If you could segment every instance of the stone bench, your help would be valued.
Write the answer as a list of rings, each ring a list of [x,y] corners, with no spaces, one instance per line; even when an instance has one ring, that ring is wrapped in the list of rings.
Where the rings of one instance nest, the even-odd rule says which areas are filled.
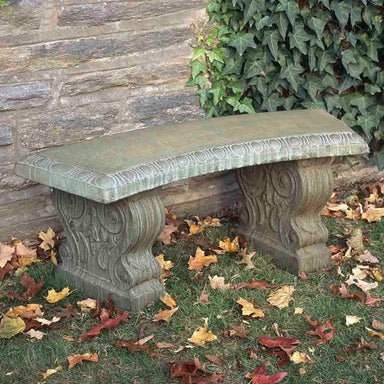
[[[244,206],[240,219],[242,232],[254,241],[258,249],[269,254],[279,266],[292,272],[316,270],[328,264],[330,255],[326,242],[328,233],[321,221],[320,212],[332,192],[333,177],[330,165],[333,157],[368,153],[367,144],[342,122],[319,110],[296,111],[265,113],[217,118],[138,130],[103,137],[41,151],[27,156],[16,164],[15,172],[29,179],[52,187],[55,207],[66,234],[66,240],[60,248],[61,266],[72,286],[80,288],[96,299],[104,299],[111,293],[117,305],[137,312],[165,291],[159,280],[160,268],[152,253],[152,246],[164,226],[165,212],[156,188],[178,180],[219,171],[237,169],[238,181],[244,196]]]

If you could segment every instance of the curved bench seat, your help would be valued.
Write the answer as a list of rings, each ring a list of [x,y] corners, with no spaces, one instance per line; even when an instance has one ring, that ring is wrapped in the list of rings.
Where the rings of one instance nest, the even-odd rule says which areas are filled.
[[[29,155],[17,163],[15,172],[28,179],[102,203],[110,203],[175,181],[209,173],[255,165],[313,158],[352,155],[368,152],[368,147],[364,140],[343,123],[322,110],[302,110],[296,111],[265,113],[217,118],[132,131],[98,138],[42,151]]]

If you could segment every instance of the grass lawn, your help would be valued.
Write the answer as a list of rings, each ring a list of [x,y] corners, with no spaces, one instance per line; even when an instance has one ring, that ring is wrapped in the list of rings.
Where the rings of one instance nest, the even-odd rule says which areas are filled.
[[[333,295],[329,285],[345,281],[355,262],[344,263],[341,268],[346,277],[339,276],[336,266],[332,265],[329,270],[308,275],[308,281],[278,269],[265,256],[257,255],[253,258],[256,269],[246,270],[243,265],[234,264],[239,257],[228,253],[218,257],[219,261],[198,273],[188,270],[188,258],[195,253],[196,245],[190,238],[184,237],[171,246],[156,245],[154,254],[165,253],[165,259],[174,261],[173,274],[166,281],[167,292],[175,299],[179,309],[168,323],[154,323],[151,318],[161,308],[166,309],[163,303],[156,304],[112,330],[103,330],[101,336],[88,341],[80,342],[76,341],[79,335],[101,321],[90,314],[82,314],[76,318],[61,319],[54,329],[41,329],[48,334],[41,340],[31,339],[23,334],[0,340],[0,383],[33,383],[44,382],[41,374],[60,365],[64,368],[47,379],[46,383],[180,383],[179,379],[170,379],[170,361],[193,361],[194,356],[206,363],[210,372],[226,372],[225,382],[230,384],[251,382],[244,377],[262,362],[266,364],[268,374],[285,371],[289,374],[282,383],[340,383],[347,384],[384,383],[384,362],[381,358],[384,352],[384,340],[369,335],[364,327],[370,327],[373,319],[384,321],[384,301],[377,308]],[[178,346],[191,345],[187,340],[196,328],[203,325],[203,318],[208,318],[210,328],[218,339],[201,347],[187,348],[177,353],[164,349],[158,350],[160,357],[151,357],[143,352],[131,353],[124,348],[118,349],[115,345],[116,339],[138,339],[151,334],[156,336],[147,344],[155,350],[157,342],[168,342]],[[294,299],[287,308],[280,309],[270,306],[266,300],[272,289],[261,290],[246,288],[237,291],[232,289],[224,291],[210,289],[208,275],[223,276],[228,283],[249,282],[253,278],[276,285],[291,285],[295,286]],[[315,364],[295,364],[289,362],[281,368],[277,368],[277,358],[266,353],[258,342],[260,336],[276,337],[272,327],[274,323],[278,323],[279,331],[283,336],[297,338],[302,342],[296,349],[308,353]],[[384,223],[365,224],[361,221],[326,219],[326,224],[331,232],[330,244],[345,243],[345,229],[360,225],[367,240],[366,244],[373,254],[384,261]],[[31,302],[44,304],[44,318],[51,318],[55,305],[47,303],[44,298],[50,288],[61,289],[67,286],[50,262],[30,265],[27,272],[37,279],[44,275],[45,287]],[[322,345],[314,345],[316,338],[306,333],[311,327],[303,315],[294,315],[294,307],[300,307],[314,319],[324,320],[332,317],[336,333],[332,340]],[[242,319],[240,307],[235,301],[240,297],[255,302],[265,313],[264,319]],[[207,228],[203,235],[197,235],[216,244],[226,236],[233,236],[234,224],[223,221],[222,228]],[[87,352],[99,354],[99,363],[85,362],[69,370],[67,360],[68,355]],[[232,324],[239,325],[243,322],[250,335],[243,339],[225,337],[224,331],[230,329]],[[377,348],[360,350],[353,354],[345,353],[343,346],[355,346],[355,340],[362,338],[376,344]],[[18,283],[19,277],[6,277],[0,286],[0,293],[24,290]],[[76,305],[77,301],[86,298],[81,292],[76,291],[60,302],[60,306],[70,303]],[[206,354],[219,354],[224,363],[220,368],[206,360]],[[24,303],[4,297],[1,301],[5,304],[0,310],[5,313],[9,308]],[[363,318],[359,323],[346,327],[345,315],[355,315]],[[210,304],[196,304],[202,290],[209,292]],[[384,297],[384,283],[379,281],[379,287],[370,291],[373,297]],[[256,357],[249,358],[249,347],[256,349]],[[63,340],[63,336],[72,336],[74,341]],[[361,292],[358,288],[351,286],[350,291]],[[300,374],[300,368],[305,368],[306,374]]]

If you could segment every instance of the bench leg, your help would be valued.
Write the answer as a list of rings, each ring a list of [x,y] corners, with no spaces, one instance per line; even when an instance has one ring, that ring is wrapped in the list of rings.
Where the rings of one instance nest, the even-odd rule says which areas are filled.
[[[60,246],[60,254],[62,261],[60,268],[65,274],[70,284],[74,287],[82,289],[88,296],[101,300],[107,300],[109,293],[117,306],[127,309],[133,312],[137,312],[164,293],[164,287],[159,281],[160,267],[152,253],[152,245],[159,235],[164,225],[165,215],[164,208],[159,197],[155,191],[140,194],[109,204],[103,204],[61,191],[54,189],[54,203],[66,235],[66,241]]]
[[[278,266],[291,272],[296,273],[300,271],[309,272],[317,270],[327,265],[330,260],[330,252],[326,244],[328,237],[328,232],[321,220],[320,213],[331,194],[333,186],[333,177],[331,169],[331,158],[320,158],[307,160],[293,161],[242,168],[237,171],[238,181],[244,197],[244,206],[240,215],[241,233],[252,240],[258,249],[270,255]]]

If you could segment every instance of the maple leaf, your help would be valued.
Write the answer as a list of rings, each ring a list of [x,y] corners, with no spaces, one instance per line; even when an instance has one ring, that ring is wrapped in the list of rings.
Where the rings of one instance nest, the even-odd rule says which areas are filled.
[[[204,326],[202,327],[197,328],[192,335],[188,340],[192,343],[202,347],[203,346],[204,346],[206,342],[210,342],[216,340],[217,336],[212,333],[208,328],[208,319],[204,317]]]
[[[206,373],[205,364],[201,364],[198,358],[194,358],[194,362],[176,362],[172,364],[171,369],[171,378],[175,378],[179,377],[182,378],[182,384],[224,384],[224,379],[225,373],[216,373],[210,374]]]
[[[236,264],[244,264],[246,265],[245,269],[254,269],[255,267],[255,266],[252,261],[252,257],[256,254],[256,252],[252,252],[249,254],[246,253],[246,248],[244,248],[241,250],[242,260],[236,262]]]
[[[267,301],[273,306],[275,306],[279,308],[279,309],[284,308],[289,306],[289,302],[293,300],[293,299],[292,295],[294,291],[294,287],[292,286],[285,285],[273,292],[269,295]]]
[[[36,250],[34,250],[24,245],[20,240],[16,239],[14,239],[15,249],[15,254],[17,258],[17,267],[25,267],[35,262],[36,262]]]
[[[229,330],[224,331],[224,335],[227,337],[234,337],[245,338],[248,336],[249,332],[249,331],[246,330],[245,327],[244,323],[242,323],[238,326],[233,324],[231,324],[231,329]]]
[[[356,345],[356,347],[350,347],[344,346],[343,349],[348,353],[354,353],[362,349],[375,349],[378,347],[373,343],[368,343],[362,336],[360,339],[355,341]]]
[[[0,325],[0,339],[3,338],[10,338],[24,331],[26,327],[25,323],[21,318],[15,317],[17,318],[12,318],[5,315],[4,314],[1,322]]]
[[[130,316],[125,312],[119,315],[114,318],[110,318],[109,314],[107,310],[103,308],[100,317],[102,323],[92,328],[88,331],[84,333],[79,336],[79,341],[83,341],[99,336],[103,328],[104,329],[111,329],[115,328],[122,322],[128,322]]]
[[[158,313],[153,316],[152,320],[153,322],[164,321],[169,322],[173,314],[178,311],[178,307],[176,307],[169,310],[162,310],[160,309]]]
[[[39,248],[43,249],[45,251],[51,250],[55,246],[55,242],[54,238],[56,235],[52,228],[48,228],[47,232],[40,231],[38,234],[38,238],[42,240],[41,244],[39,244]]]
[[[90,298],[80,301],[78,301],[77,304],[79,306],[82,313],[88,313],[97,309],[97,302],[95,299],[91,299]]]
[[[346,325],[349,326],[357,323],[360,322],[362,318],[360,317],[350,315],[346,315]]]
[[[314,336],[318,336],[319,338],[318,340],[313,343],[317,344],[321,344],[325,343],[333,338],[336,331],[336,330],[337,329],[332,326],[332,320],[331,318],[326,320],[324,324],[320,326],[316,325],[318,324],[318,320],[314,321],[312,321],[310,316],[304,316],[307,320],[312,326],[315,329],[311,331],[306,331],[307,334]]]
[[[355,285],[359,288],[366,293],[366,292],[370,290],[378,287],[378,283],[377,282],[371,283],[366,282],[360,279],[356,278],[352,275],[351,274],[346,282],[349,286],[351,285]]]
[[[176,303],[174,299],[167,293],[162,297],[160,297],[160,300],[170,308],[172,308],[171,309],[176,307]]]
[[[56,258],[57,254],[57,253],[52,250],[51,249],[50,255],[50,259],[52,263],[56,266],[58,265],[57,256]]]
[[[98,354],[94,353],[96,354],[84,353],[86,354],[78,354],[72,355],[67,358],[69,365],[69,367],[67,368],[71,369],[76,365],[83,362],[84,361],[98,362]]]
[[[66,297],[71,293],[69,289],[69,287],[64,287],[60,292],[56,292],[55,289],[52,289],[48,291],[48,295],[46,296],[46,300],[50,303],[56,303],[60,301]]]
[[[34,279],[26,273],[25,272],[19,282],[26,290],[23,294],[23,297],[26,299],[33,297],[43,288],[44,284],[44,279],[45,278],[41,277],[39,283],[36,283]]]
[[[344,283],[341,283],[339,287],[333,284],[329,287],[333,290],[333,294],[338,295],[338,294],[341,295],[342,298],[348,299],[352,299],[363,302],[364,300],[364,298],[362,294],[358,293],[350,293]]]
[[[161,242],[166,245],[170,245],[172,241],[172,234],[176,232],[178,229],[178,227],[174,225],[167,225],[167,224],[163,227],[162,231],[158,237]]]
[[[366,294],[366,298],[364,304],[370,306],[377,306],[377,305],[380,301],[384,301],[384,298],[374,298],[371,296],[369,290]]]
[[[272,286],[268,283],[263,281],[258,281],[254,278],[252,278],[252,281],[248,283],[243,282],[236,284],[232,286],[233,289],[238,290],[243,288],[260,289],[265,289],[270,287]]]
[[[117,348],[125,348],[130,352],[132,353],[137,352],[142,352],[146,353],[152,357],[158,357],[155,351],[150,350],[148,345],[144,343],[140,343],[140,340],[128,339],[130,340],[117,339],[115,345],[116,343]]]
[[[257,367],[252,373],[247,373],[245,376],[246,378],[251,379],[253,384],[276,384],[282,381],[288,374],[287,372],[282,372],[273,374],[269,376],[265,375],[266,369],[265,364],[263,363]]]
[[[239,298],[236,302],[242,306],[242,315],[245,316],[250,316],[253,318],[263,318],[265,315],[261,308],[258,308],[254,307],[254,304],[250,302],[243,298]]]
[[[205,256],[205,252],[199,247],[197,247],[195,255],[195,257],[191,256],[190,256],[188,264],[189,264],[189,270],[193,270],[200,271],[205,267],[206,267],[213,263],[217,263],[217,256],[215,255],[211,255]]]
[[[12,261],[11,260],[14,254],[15,248],[8,245],[0,242],[0,268],[4,268],[8,261]]]
[[[369,223],[374,222],[380,222],[382,217],[384,216],[384,208],[368,208],[367,211],[362,214],[362,218],[363,220],[367,220]]]
[[[0,282],[4,279],[6,275],[11,275],[13,273],[13,269],[14,269],[10,262],[7,262],[3,268],[0,268]]]
[[[44,333],[40,331],[36,330],[32,328],[27,332],[24,333],[29,336],[38,340],[41,340],[46,333]]]
[[[156,259],[159,263],[161,267],[161,272],[160,281],[163,283],[165,283],[167,277],[169,277],[172,273],[170,270],[173,268],[174,264],[172,261],[166,261],[164,258],[164,254],[158,254],[160,255],[156,256]]]
[[[290,357],[289,357],[293,352],[293,351],[300,342],[297,338],[286,338],[281,336],[276,338],[264,337],[259,337],[258,339],[259,343],[263,345],[268,348],[268,353],[281,359],[278,362],[279,368],[289,361]]]
[[[216,275],[212,278],[213,277],[209,276],[209,280],[211,288],[214,289],[227,290],[231,288],[231,284],[229,283],[226,284],[225,281],[224,277],[220,277]]]
[[[223,362],[220,356],[216,354],[217,355],[215,355],[208,354],[204,356],[208,359],[207,360],[218,366],[222,366],[223,364]]]
[[[10,308],[9,310],[6,314],[6,316],[13,318],[19,317],[21,318],[28,319],[32,319],[43,316],[43,314],[41,311],[42,305],[36,304],[28,304],[25,306],[19,306]]]
[[[219,247],[223,249],[226,252],[238,252],[239,250],[239,239],[237,235],[232,242],[229,237],[227,237],[223,240],[225,241],[219,241]]]
[[[355,256],[355,259],[361,262],[365,262],[374,264],[379,263],[379,261],[377,257],[372,255],[370,251],[369,250],[365,250],[365,252],[359,255]]]

